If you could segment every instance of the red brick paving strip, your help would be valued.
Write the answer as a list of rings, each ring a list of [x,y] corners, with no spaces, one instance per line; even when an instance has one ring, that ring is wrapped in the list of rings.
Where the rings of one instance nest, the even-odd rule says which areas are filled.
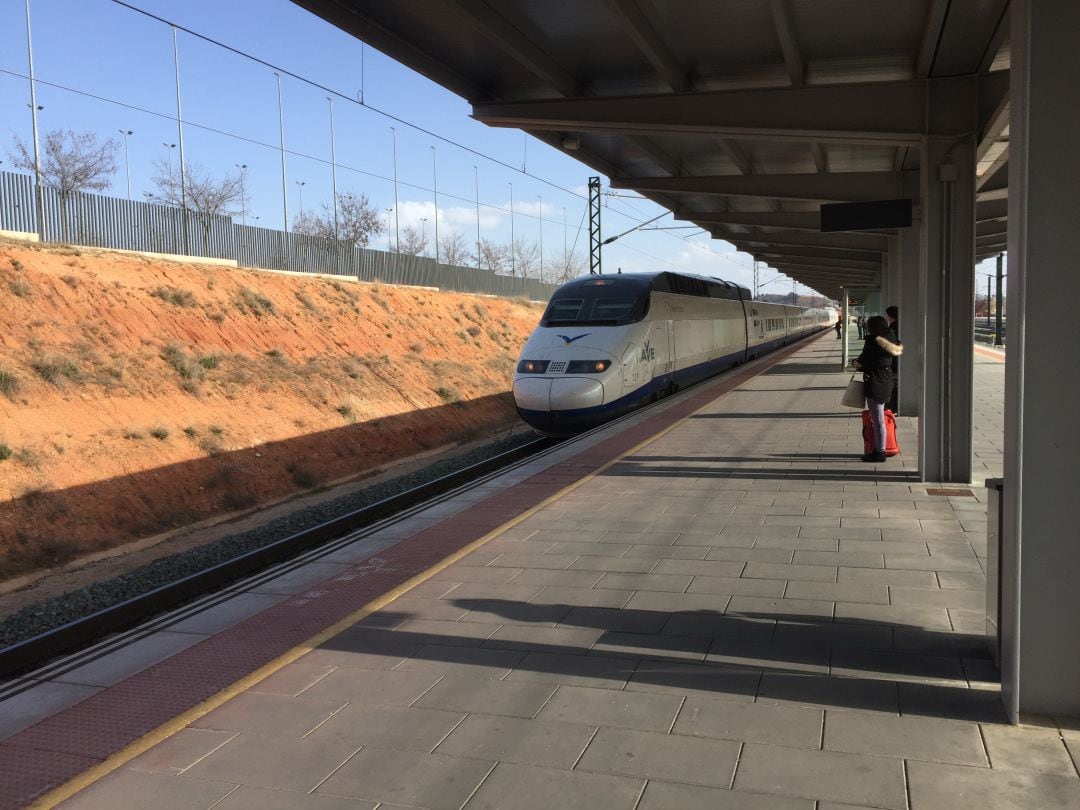
[[[310,588],[75,704],[0,742],[0,808],[21,808],[98,764],[155,729],[206,700],[345,617],[595,470],[633,447],[767,369],[806,344],[802,341],[769,358],[773,361],[710,384],[682,402],[484,500],[421,531],[406,540]]]

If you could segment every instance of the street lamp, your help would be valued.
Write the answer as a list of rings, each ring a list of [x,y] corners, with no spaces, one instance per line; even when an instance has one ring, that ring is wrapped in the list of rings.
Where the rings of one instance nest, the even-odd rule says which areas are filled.
[[[171,180],[173,176],[173,151],[176,147],[176,144],[166,144],[163,139],[160,144],[168,150],[165,154],[168,158],[168,176]]]
[[[244,173],[247,167],[247,164],[233,164],[238,168],[240,173],[241,195],[242,217],[242,225],[246,225],[246,202]]]
[[[435,251],[435,258],[437,265],[439,262],[439,249],[438,226],[438,197],[437,174],[436,151],[435,146],[432,144],[433,174],[433,188],[435,211],[434,209]]]
[[[336,148],[334,128],[333,107],[333,102],[332,97],[327,96],[329,107],[329,117],[331,142],[332,191],[334,214],[334,238],[337,239],[339,231],[338,216],[338,200],[336,176]]]
[[[30,0],[25,0],[25,13],[30,93],[30,106],[32,114],[32,125],[34,153],[35,188],[35,198],[37,213],[39,237],[44,241],[46,237],[45,204],[44,199],[40,155],[37,112],[43,108],[37,104],[35,75],[32,48],[31,22],[30,15]]]
[[[277,91],[277,98],[279,117],[279,146],[281,165],[283,204],[283,217],[284,223],[283,227],[285,232],[289,231],[288,218],[287,187],[284,134],[284,126],[281,81],[280,73],[275,72]]]
[[[180,169],[181,214],[183,246],[183,254],[190,255],[191,251],[187,199],[186,170],[182,108],[178,40],[178,34],[175,26],[171,26],[173,44],[175,92],[177,115],[177,128]]]
[[[395,211],[395,243],[400,253],[399,203],[398,192],[398,181],[396,151],[396,128],[390,127],[392,135],[393,175],[395,202],[394,213]]]
[[[118,132],[124,137],[124,147],[127,185],[127,199],[131,201],[131,183],[130,166],[128,146],[128,137],[133,134],[132,130],[119,129]]]
[[[302,193],[303,188],[307,181],[294,181],[298,185],[299,191],[299,211],[298,222],[302,221],[303,216]]]
[[[514,218],[513,199],[513,187],[512,182],[507,184],[509,185],[510,205],[511,227],[511,254],[512,276],[516,276],[515,242]]]
[[[478,182],[478,168],[474,164],[474,178],[476,193],[476,249],[477,270],[481,268],[481,250],[480,219],[479,191]]]
[[[539,216],[538,220],[539,228],[539,276],[542,281],[543,278],[544,269],[543,256],[543,207],[542,196],[538,194],[539,208]]]

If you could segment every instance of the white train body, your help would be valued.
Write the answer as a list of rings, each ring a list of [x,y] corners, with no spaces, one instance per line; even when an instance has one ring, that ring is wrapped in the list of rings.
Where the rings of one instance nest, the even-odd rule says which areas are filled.
[[[571,433],[586,429],[658,398],[831,325],[837,319],[835,310],[805,308],[751,301],[748,290],[730,283],[685,274],[655,273],[592,276],[571,281],[555,292],[538,327],[528,339],[517,367],[513,390],[518,411],[527,423],[547,433]]]

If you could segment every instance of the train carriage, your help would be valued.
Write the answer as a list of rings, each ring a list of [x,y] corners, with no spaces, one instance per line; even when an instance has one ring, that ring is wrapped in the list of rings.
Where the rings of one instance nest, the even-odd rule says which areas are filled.
[[[812,333],[829,327],[836,317],[833,309],[811,309],[752,301],[748,289],[725,281],[687,274],[664,272],[589,276],[566,283],[554,293],[538,327],[526,343],[517,366],[513,390],[517,408],[524,421],[541,431],[557,434],[579,432]]]

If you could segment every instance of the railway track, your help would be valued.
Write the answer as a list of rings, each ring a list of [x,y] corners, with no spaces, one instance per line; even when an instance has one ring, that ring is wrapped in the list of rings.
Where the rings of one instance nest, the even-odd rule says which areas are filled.
[[[90,654],[65,660],[34,679],[52,678],[85,664],[121,645],[131,643],[130,637],[94,644],[101,639],[119,634],[156,616],[160,618],[139,631],[139,638],[200,612],[260,582],[280,576],[358,539],[357,533],[371,532],[405,518],[468,487],[474,486],[505,470],[533,458],[563,442],[546,436],[328,521],[217,564],[154,589],[0,649],[0,677],[8,677],[36,669],[57,658],[82,648]],[[13,683],[0,688],[0,701],[9,696]],[[257,575],[255,584],[246,579]],[[174,611],[164,618],[159,615],[168,611]],[[178,615],[174,609],[185,605]]]
[[[224,602],[243,592],[325,556],[370,534],[404,519],[557,448],[568,441],[577,441],[661,406],[669,400],[664,398],[568,439],[541,438],[250,551],[0,649],[0,678],[9,679],[0,685],[0,702],[43,680],[53,679]]]

